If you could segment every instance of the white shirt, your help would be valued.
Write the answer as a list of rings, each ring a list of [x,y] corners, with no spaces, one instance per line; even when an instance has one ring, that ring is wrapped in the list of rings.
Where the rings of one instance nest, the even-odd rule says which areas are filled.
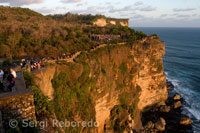
[[[5,73],[1,70],[0,74],[0,78],[3,78],[4,74]]]
[[[14,71],[11,73],[15,79],[17,76],[15,71]]]

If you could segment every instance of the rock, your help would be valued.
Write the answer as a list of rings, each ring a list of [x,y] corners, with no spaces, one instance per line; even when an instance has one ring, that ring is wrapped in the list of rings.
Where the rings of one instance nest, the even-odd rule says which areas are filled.
[[[183,125],[188,126],[186,125],[190,125],[193,121],[192,122],[191,118],[187,117],[182,117],[180,120],[180,124]]]
[[[160,118],[155,124],[155,128],[160,131],[164,131],[165,130],[166,122],[161,116]]]
[[[128,115],[128,120],[131,121],[132,121],[132,119],[131,115]]]
[[[167,90],[169,90],[173,88],[174,88],[174,86],[171,81],[167,81]]]
[[[163,105],[165,106],[160,106],[160,111],[162,112],[166,112],[166,113],[170,111],[171,110],[170,106],[169,106]]]
[[[174,103],[174,109],[176,109],[182,107],[182,105],[181,101],[178,101]]]
[[[155,125],[154,124],[152,121],[149,121],[146,126],[147,129],[153,129]]]
[[[173,100],[177,101],[181,100],[181,98],[177,93],[173,98]]]

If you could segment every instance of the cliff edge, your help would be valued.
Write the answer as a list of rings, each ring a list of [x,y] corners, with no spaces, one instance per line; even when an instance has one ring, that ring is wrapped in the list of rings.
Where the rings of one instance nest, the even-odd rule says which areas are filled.
[[[59,108],[62,108],[64,113],[71,112],[70,118],[66,118],[67,119],[78,121],[79,120],[88,120],[92,119],[97,121],[100,127],[93,129],[99,132],[108,131],[121,131],[142,128],[140,113],[146,110],[150,107],[158,104],[159,105],[164,103],[168,96],[166,86],[166,76],[163,69],[163,62],[162,58],[165,53],[165,44],[156,37],[152,36],[131,44],[117,45],[109,45],[92,51],[82,52],[72,63],[62,62],[57,62],[57,64],[52,65],[41,71],[34,74],[36,83],[44,94],[52,99]],[[67,115],[64,116],[57,116],[58,120],[63,120]],[[80,131],[87,131],[89,130],[84,128]],[[55,114],[58,115],[57,110],[55,108]],[[61,100],[62,98],[69,101]],[[70,106],[62,106],[66,104]],[[58,103],[62,101],[62,104]],[[76,129],[70,129],[76,131]]]

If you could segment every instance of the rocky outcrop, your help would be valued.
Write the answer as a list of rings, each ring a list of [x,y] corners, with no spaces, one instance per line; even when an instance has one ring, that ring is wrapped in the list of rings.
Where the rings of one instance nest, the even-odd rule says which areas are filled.
[[[120,25],[123,26],[128,26],[128,22],[122,21],[120,21]]]
[[[155,128],[159,131],[164,131],[165,129],[166,124],[165,120],[161,117],[155,124]]]
[[[164,105],[160,106],[160,111],[162,112],[166,112],[166,113],[170,111],[171,109],[171,107],[169,106]]]
[[[94,24],[92,25],[100,26],[98,27],[103,27],[107,25],[106,19],[102,18],[98,19],[92,23]]]
[[[169,92],[169,96],[165,103],[166,103],[166,105],[156,106],[152,106],[151,110],[147,111],[142,113],[142,121],[144,128],[143,130],[139,130],[138,133],[143,132],[145,133],[162,131],[169,132],[193,132],[191,124],[193,123],[192,119],[182,113],[182,111],[180,107],[182,103],[183,98],[181,98],[178,94],[174,94],[173,88],[170,88],[168,94]],[[178,104],[175,106],[173,105]]]
[[[183,125],[187,126],[191,124],[193,121],[192,122],[191,118],[187,117],[182,117],[180,120],[180,124]]]
[[[116,25],[116,21],[112,20],[111,19],[110,24],[115,25]]]
[[[99,27],[104,27],[110,24],[111,25],[116,25],[125,26],[129,26],[129,19],[117,19],[103,18],[104,17],[96,19],[93,23],[93,25],[95,25]]]
[[[174,103],[174,108],[177,109],[181,107],[182,107],[182,105],[181,101],[178,101]]]
[[[181,98],[178,94],[177,94],[173,97],[173,100],[177,101],[182,99]]]

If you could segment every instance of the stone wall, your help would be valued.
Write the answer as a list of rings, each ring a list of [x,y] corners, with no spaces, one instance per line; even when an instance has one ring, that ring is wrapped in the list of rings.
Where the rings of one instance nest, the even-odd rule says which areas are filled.
[[[8,124],[9,120],[14,119],[20,120],[24,119],[31,120],[36,120],[35,111],[34,101],[34,97],[32,92],[28,92],[28,93],[17,95],[6,97],[0,98],[0,110],[2,114],[2,121],[4,128],[7,127],[8,129]]]

